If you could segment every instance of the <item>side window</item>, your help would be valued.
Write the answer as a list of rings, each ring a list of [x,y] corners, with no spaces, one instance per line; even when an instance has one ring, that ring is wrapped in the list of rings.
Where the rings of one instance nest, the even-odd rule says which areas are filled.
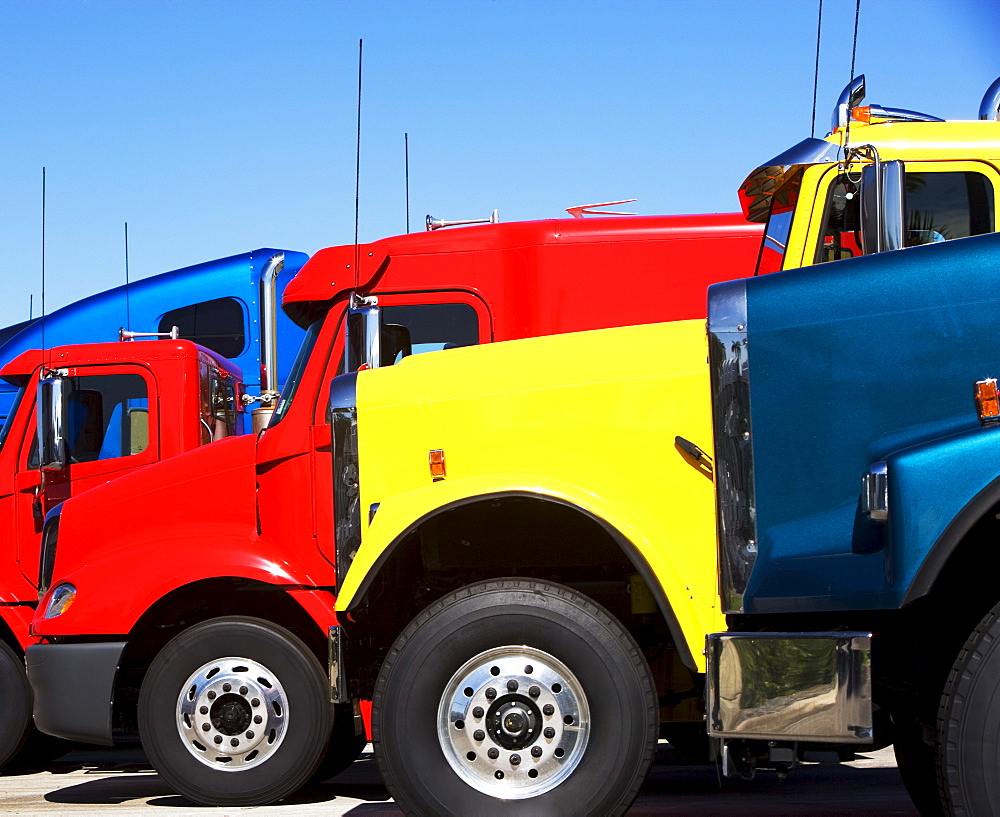
[[[70,461],[74,463],[90,462],[134,455],[143,452],[149,445],[148,394],[145,380],[138,374],[118,374],[74,377],[67,379],[70,388],[67,407],[67,445]],[[29,458],[29,467],[38,466],[37,441],[33,442]]]
[[[927,172],[906,173],[905,180],[906,201],[905,222],[907,226],[906,245],[913,246],[992,232],[994,221],[994,193],[990,181],[980,173],[970,172],[938,173]]]
[[[179,327],[180,337],[198,343],[227,358],[234,358],[240,355],[246,347],[246,337],[244,311],[242,304],[234,298],[219,298],[172,310],[163,315],[159,322],[158,331],[162,333],[169,333],[173,325]]]
[[[392,365],[409,355],[478,344],[479,338],[479,324],[476,310],[471,305],[462,303],[436,303],[413,305],[388,305],[381,308],[381,366]]]
[[[994,191],[991,181],[982,174],[970,171],[956,172],[906,172],[904,214],[906,229],[905,242],[908,247],[992,232],[994,223]],[[862,254],[860,227],[860,200],[857,174],[841,174],[830,186],[824,216],[820,241],[815,258],[816,264]]]

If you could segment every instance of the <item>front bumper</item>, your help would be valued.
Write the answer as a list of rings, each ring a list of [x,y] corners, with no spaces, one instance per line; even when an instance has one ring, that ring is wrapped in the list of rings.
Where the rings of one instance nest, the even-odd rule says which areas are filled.
[[[26,651],[27,674],[34,693],[34,721],[41,731],[61,738],[99,745],[112,745],[112,714],[114,687],[119,661],[127,642],[72,644],[40,644],[29,646]]]

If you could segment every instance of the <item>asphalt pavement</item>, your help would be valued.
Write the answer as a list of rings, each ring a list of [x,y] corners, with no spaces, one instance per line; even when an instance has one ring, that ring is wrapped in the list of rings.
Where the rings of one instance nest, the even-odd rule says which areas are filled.
[[[275,805],[252,808],[198,808],[172,792],[152,769],[139,749],[88,749],[73,752],[42,770],[29,770],[0,777],[0,815],[71,815],[75,817],[149,817],[158,814],[162,817],[215,817],[252,811],[261,817],[303,817],[310,815],[365,817],[399,817],[403,813],[395,806],[380,777],[370,748],[350,770],[327,782],[305,788],[294,797]],[[802,764],[784,780],[763,772],[752,780],[720,780],[714,765],[687,762],[667,744],[661,743],[653,770],[628,817],[656,815],[697,815],[701,817],[745,817],[762,814],[771,817],[918,817],[900,782],[891,749],[859,755],[856,761],[842,763],[823,756],[811,756],[818,761]]]

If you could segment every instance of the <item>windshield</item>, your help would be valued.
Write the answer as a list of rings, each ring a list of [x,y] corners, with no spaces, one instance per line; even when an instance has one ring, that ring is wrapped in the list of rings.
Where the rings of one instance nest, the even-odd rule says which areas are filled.
[[[18,389],[15,396],[7,417],[2,419],[2,426],[0,426],[0,448],[1,450],[7,437],[14,417],[16,416],[19,406],[27,389],[27,382]]]
[[[757,262],[756,274],[765,274],[780,271],[783,266],[793,216],[801,184],[802,175],[800,173],[795,180],[787,183],[779,193],[771,196],[767,225]]]
[[[274,425],[280,422],[291,404],[308,360],[311,355],[324,320],[323,317],[310,325],[299,349],[286,382],[279,398],[275,412],[269,424]]]

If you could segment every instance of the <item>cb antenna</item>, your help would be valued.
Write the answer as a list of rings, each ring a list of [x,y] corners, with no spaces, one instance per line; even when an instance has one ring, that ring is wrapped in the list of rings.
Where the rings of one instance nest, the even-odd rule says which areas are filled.
[[[409,165],[408,142],[408,133],[404,133],[405,176],[405,194],[406,216],[406,233],[410,233],[410,212],[409,189]]]
[[[358,241],[359,213],[360,167],[361,132],[362,73],[363,40],[359,38],[358,83],[357,129],[356,167],[355,223],[354,238],[354,246],[355,252],[354,267],[355,289],[360,285],[360,273],[359,269],[360,249]]]
[[[125,264],[125,285],[126,307],[126,329],[131,331],[130,318],[130,292],[129,269],[128,229],[127,220],[124,224],[124,242]]]
[[[42,167],[42,211],[41,234],[41,316],[40,320],[41,330],[41,343],[43,354],[43,365],[44,363],[45,339],[45,322],[46,306],[45,302],[46,242],[45,227],[46,229],[46,168]]]

